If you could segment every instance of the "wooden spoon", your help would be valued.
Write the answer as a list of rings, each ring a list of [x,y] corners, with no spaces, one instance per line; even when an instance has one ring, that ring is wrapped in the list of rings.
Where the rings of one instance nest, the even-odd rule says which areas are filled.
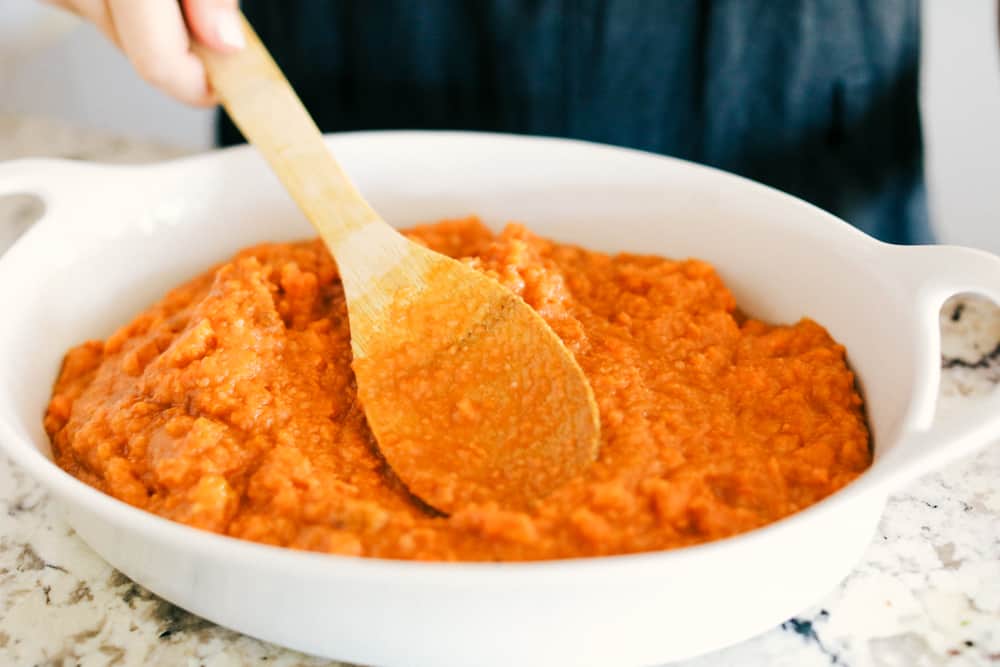
[[[310,116],[248,23],[243,20],[248,45],[240,52],[223,55],[195,46],[227,111],[246,138],[258,148],[323,239],[337,263],[346,296],[358,394],[379,449],[396,474],[414,495],[441,512],[451,513],[469,504],[493,502],[503,508],[524,509],[586,468],[597,457],[599,419],[592,391],[575,359],[541,317],[519,297],[480,272],[408,240],[382,220],[366,202],[332,156]]]

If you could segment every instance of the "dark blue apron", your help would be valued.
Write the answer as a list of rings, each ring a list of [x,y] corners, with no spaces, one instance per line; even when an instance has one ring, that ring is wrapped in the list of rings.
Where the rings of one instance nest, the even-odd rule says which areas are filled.
[[[243,0],[244,10],[324,131],[387,128],[471,129],[571,137],[627,146],[690,159],[753,178],[813,202],[882,240],[905,243],[931,242],[925,199],[918,100],[919,0]],[[242,140],[227,119],[221,119],[219,140],[226,145]]]

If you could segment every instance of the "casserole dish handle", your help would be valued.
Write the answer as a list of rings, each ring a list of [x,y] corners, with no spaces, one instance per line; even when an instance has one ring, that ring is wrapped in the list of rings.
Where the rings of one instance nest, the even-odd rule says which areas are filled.
[[[924,321],[931,320],[935,343],[938,339],[940,310],[948,299],[958,294],[979,294],[1000,305],[1000,257],[984,251],[956,246],[899,247],[896,259],[904,281],[904,287],[912,292],[918,308],[916,315]],[[900,455],[898,472],[904,479],[911,479],[1000,439],[1000,392],[995,389],[985,395],[969,398],[943,413],[939,413],[933,423],[924,428],[914,427],[904,433],[896,452],[888,452],[887,456]],[[932,360],[936,372],[933,377],[940,378],[940,344],[931,347],[939,357]]]
[[[61,159],[29,158],[0,163],[0,197],[12,195],[32,195],[41,199],[44,209],[40,217],[30,222],[22,229],[11,228],[8,221],[0,220],[0,257],[4,254],[28,228],[36,224],[49,215],[61,204],[80,204],[80,197],[86,197],[87,190],[95,185],[95,176],[103,169],[90,164]],[[53,194],[58,190],[58,198]]]

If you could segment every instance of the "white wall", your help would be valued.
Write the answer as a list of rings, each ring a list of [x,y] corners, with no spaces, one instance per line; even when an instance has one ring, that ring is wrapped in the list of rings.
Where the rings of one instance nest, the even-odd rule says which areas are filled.
[[[927,173],[933,221],[942,241],[973,246],[1000,253],[1000,40],[997,33],[997,0],[925,0],[923,22],[924,37],[922,82],[923,86],[922,105],[927,154]]]
[[[186,107],[147,85],[134,72],[127,61],[93,26],[73,21],[56,40],[54,35],[25,54],[23,51],[0,60],[0,112],[44,115],[59,118],[80,125],[109,130],[128,137],[148,139],[188,148],[204,148],[212,145],[212,112]],[[0,22],[5,20],[3,3],[35,3],[37,0],[0,0]],[[3,34],[0,30],[0,56],[4,55]],[[41,14],[37,21],[49,21],[47,14]]]
[[[997,0],[924,0],[924,37],[923,106],[928,155],[928,184],[935,227],[944,242],[978,246],[1000,254],[1000,42],[997,35]],[[130,69],[127,62],[90,27],[77,28],[46,48],[16,59],[5,68],[0,57],[0,111],[45,114],[131,136],[157,140],[200,149],[211,145],[211,112],[188,109],[146,86]],[[30,3],[35,0],[0,0],[7,3]],[[0,7],[0,21],[8,8]]]

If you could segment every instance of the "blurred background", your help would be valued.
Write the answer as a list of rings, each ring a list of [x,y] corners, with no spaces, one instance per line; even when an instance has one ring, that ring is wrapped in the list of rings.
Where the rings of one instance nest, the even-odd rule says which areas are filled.
[[[927,157],[927,178],[933,223],[941,241],[973,246],[1000,253],[1000,46],[996,0],[923,0],[922,104]],[[104,41],[95,29],[33,0],[0,0],[0,114],[52,118],[77,126],[97,129],[123,137],[148,141],[190,150],[206,149],[212,145],[213,112],[186,108],[144,84],[121,54]]]

